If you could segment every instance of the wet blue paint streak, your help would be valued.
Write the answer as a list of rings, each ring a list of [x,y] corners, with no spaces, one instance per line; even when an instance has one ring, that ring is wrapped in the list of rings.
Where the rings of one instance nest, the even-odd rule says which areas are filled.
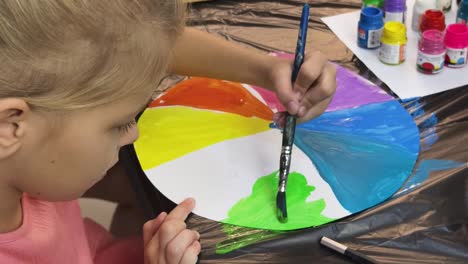
[[[429,149],[438,141],[439,137],[436,130],[435,126],[436,126],[438,122],[438,118],[434,113],[426,114],[426,112],[423,108],[424,104],[419,101],[420,98],[416,98],[404,101],[405,106],[410,113],[414,118],[415,120],[419,120],[425,118],[418,126],[420,131],[421,143],[421,150],[425,151]]]
[[[431,172],[436,171],[446,170],[455,168],[467,166],[467,163],[458,162],[450,160],[443,160],[432,159],[428,160],[424,160],[420,162],[417,168],[414,173],[409,179],[403,187],[401,191],[397,194],[398,196],[412,190],[420,185],[429,178]]]
[[[296,145],[310,157],[324,179],[330,185],[341,204],[348,210],[353,213],[366,209],[380,203],[393,195],[403,185],[413,168],[419,152],[419,131],[408,112],[396,101],[368,105],[357,108],[326,113],[314,120],[298,126],[296,132]]]

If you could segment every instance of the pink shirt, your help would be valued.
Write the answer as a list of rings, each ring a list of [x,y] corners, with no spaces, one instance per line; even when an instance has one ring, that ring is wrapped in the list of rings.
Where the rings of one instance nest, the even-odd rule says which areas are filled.
[[[22,199],[23,217],[23,223],[18,229],[9,233],[0,234],[0,263],[17,264],[76,264],[100,264],[111,263],[115,264],[126,263],[143,263],[143,245],[141,237],[137,239],[115,240],[103,227],[88,219],[82,219],[79,206],[77,201],[59,202],[48,202],[34,199],[25,194]]]

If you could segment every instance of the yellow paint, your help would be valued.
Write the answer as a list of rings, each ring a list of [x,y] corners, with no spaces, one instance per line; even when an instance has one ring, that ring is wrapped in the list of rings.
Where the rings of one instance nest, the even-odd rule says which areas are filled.
[[[406,47],[407,41],[406,30],[406,26],[402,23],[394,21],[385,22],[381,39],[381,46],[379,52],[379,58],[383,63],[391,65],[397,65],[403,63],[406,59]]]
[[[255,117],[250,118],[235,114],[222,112],[216,112],[209,110],[204,110],[181,106],[173,106],[169,107],[160,107],[147,109],[140,118],[138,122],[138,127],[140,131],[140,137],[135,143],[136,151],[143,170],[152,168],[192,152],[222,141],[233,139],[255,134],[269,129],[269,121]]]
[[[383,44],[396,45],[403,45],[407,43],[406,30],[406,28],[404,24],[399,22],[394,21],[390,21],[385,23],[382,36],[381,41]]]

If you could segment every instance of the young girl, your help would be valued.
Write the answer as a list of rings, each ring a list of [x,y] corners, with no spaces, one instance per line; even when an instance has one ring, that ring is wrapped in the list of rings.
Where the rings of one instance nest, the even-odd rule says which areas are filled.
[[[214,77],[256,84],[273,89],[290,113],[298,115],[304,121],[322,113],[330,101],[335,88],[335,71],[322,55],[316,52],[310,53],[300,72],[294,88],[290,84],[291,61],[283,60],[240,48],[203,33],[183,28],[184,7],[175,1],[159,0],[66,1],[62,0],[0,0],[0,263],[195,263],[201,248],[198,233],[186,228],[185,219],[195,206],[193,199],[187,199],[168,214],[163,213],[143,226],[143,240],[115,240],[96,224],[88,220],[82,220],[76,199],[102,178],[117,161],[119,148],[136,140],[138,134],[134,118],[145,106],[156,86],[167,72]],[[275,118],[281,123],[284,115],[279,113]]]

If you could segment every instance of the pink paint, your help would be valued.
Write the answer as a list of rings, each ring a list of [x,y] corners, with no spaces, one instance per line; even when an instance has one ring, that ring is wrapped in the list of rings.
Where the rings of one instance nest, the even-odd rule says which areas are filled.
[[[421,72],[427,74],[434,74],[438,73],[442,71],[444,65],[445,55],[446,51],[444,41],[444,32],[434,29],[424,31],[419,41],[418,46],[417,69]]]
[[[260,87],[254,86],[252,86],[260,95],[264,100],[269,108],[274,112],[281,112],[286,111],[282,104],[279,101],[275,93]]]
[[[444,35],[442,31],[435,29],[431,29],[433,30],[426,30],[422,35],[422,37],[419,42],[419,49],[424,51],[425,53],[434,55],[439,54],[445,52],[444,37]]]
[[[445,58],[445,62],[448,67],[452,67],[457,68],[466,65],[467,56],[468,38],[468,26],[461,24],[452,24],[447,27],[445,38],[445,45],[447,49],[447,53]]]
[[[445,43],[447,47],[458,48],[463,48],[467,46],[468,46],[468,28],[466,25],[460,24],[452,24],[447,27],[447,30],[445,38]]]
[[[287,110],[284,107],[279,101],[276,96],[276,94],[270,91],[260,87],[254,86],[253,87],[261,96],[265,101],[268,106],[269,107],[275,112],[282,112]],[[270,55],[286,59],[294,59],[294,54],[292,54],[281,52],[272,52],[274,53],[270,53]]]

